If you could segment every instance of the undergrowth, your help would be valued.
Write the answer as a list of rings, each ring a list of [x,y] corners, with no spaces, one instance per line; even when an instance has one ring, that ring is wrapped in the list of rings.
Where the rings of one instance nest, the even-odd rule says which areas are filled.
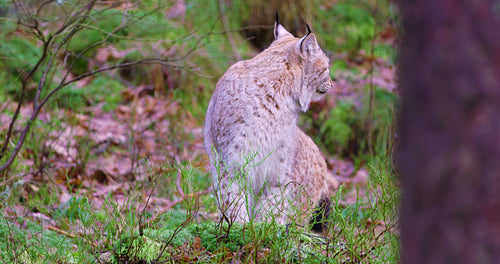
[[[51,195],[40,190],[41,197],[28,194],[23,213],[8,205],[8,200],[20,195],[21,188],[2,193],[2,202],[0,234],[1,261],[11,263],[89,263],[98,260],[102,263],[133,263],[162,261],[215,263],[237,261],[267,262],[341,263],[349,262],[378,263],[398,263],[398,238],[395,232],[397,222],[398,188],[395,183],[393,173],[387,160],[377,160],[369,165],[370,179],[365,196],[359,196],[354,204],[346,204],[342,202],[343,187],[332,198],[333,206],[328,228],[323,235],[310,233],[302,227],[291,225],[279,225],[273,222],[241,224],[237,223],[228,224],[202,220],[198,198],[187,199],[175,210],[165,212],[155,216],[143,209],[143,205],[138,203],[145,190],[140,186],[133,188],[128,195],[121,197],[111,195],[106,198],[99,210],[95,210],[85,194],[73,195],[67,202],[56,208],[52,208],[53,202],[44,198]]]

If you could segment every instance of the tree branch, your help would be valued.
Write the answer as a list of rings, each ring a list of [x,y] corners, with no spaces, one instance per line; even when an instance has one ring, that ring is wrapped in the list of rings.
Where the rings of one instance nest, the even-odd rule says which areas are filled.
[[[229,22],[227,18],[224,6],[225,5],[223,0],[219,0],[218,2],[220,15],[222,20],[222,22],[226,36],[228,40],[233,51],[235,57],[238,61],[242,60],[241,54],[239,53],[235,42],[232,33],[229,29]]]
[[[40,29],[37,22],[23,25],[35,31],[34,34],[43,42],[43,52],[42,56],[37,63],[23,80],[21,94],[21,99],[17,108],[0,152],[1,159],[7,151],[7,147],[12,135],[14,125],[17,121],[21,106],[24,102],[27,84],[35,72],[39,70],[41,64],[46,61],[49,53],[49,48],[59,35],[63,34],[67,29],[72,28],[57,44],[54,48],[43,71],[41,79],[38,84],[33,107],[33,112],[26,123],[16,144],[14,149],[5,163],[0,166],[0,173],[5,171],[12,163],[19,152],[32,125],[38,116],[43,107],[53,95],[65,87],[75,82],[98,73],[115,69],[128,67],[139,64],[158,64],[183,68],[183,67],[173,63],[183,60],[190,56],[195,50],[199,48],[201,41],[213,33],[214,23],[208,33],[199,37],[194,44],[194,46],[183,55],[176,58],[148,58],[132,62],[122,63],[110,66],[100,68],[96,70],[90,71],[68,80],[67,79],[71,70],[76,62],[76,59],[81,58],[85,52],[108,41],[110,37],[130,25],[122,20],[122,24],[116,28],[100,41],[87,46],[84,50],[77,54],[69,66],[59,84],[42,99],[41,97],[42,91],[46,86],[48,75],[56,58],[60,51],[62,46],[66,44],[74,35],[84,28],[83,25],[87,19],[97,0],[94,0],[81,8],[73,14],[71,19],[67,20],[58,30],[46,38]],[[29,12],[19,2],[25,13]],[[18,23],[22,24],[22,18],[18,18]],[[40,6],[42,7],[49,2],[45,2]],[[25,17],[29,17],[26,13]]]
[[[30,72],[25,76],[22,77],[21,84],[21,97],[18,103],[16,110],[12,119],[9,125],[9,127],[3,143],[2,148],[0,151],[0,159],[3,157],[7,149],[8,143],[12,135],[13,128],[16,121],[19,115],[20,109],[24,102],[27,85],[28,82],[33,75],[38,69],[42,63],[46,58],[48,53],[48,49],[51,38],[46,41],[42,38],[43,46],[43,51],[42,55]],[[0,173],[2,170],[0,168]]]

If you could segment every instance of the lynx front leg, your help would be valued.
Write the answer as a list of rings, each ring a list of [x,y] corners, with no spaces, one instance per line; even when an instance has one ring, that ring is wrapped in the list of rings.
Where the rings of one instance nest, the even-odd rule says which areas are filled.
[[[267,220],[272,220],[279,224],[285,225],[286,224],[297,224],[302,225],[306,224],[306,220],[311,210],[312,204],[307,194],[301,186],[293,182],[285,185],[269,187],[263,191],[257,202],[257,206],[256,211],[259,212],[261,218]]]
[[[220,214],[221,219],[229,223],[238,222],[249,222],[253,206],[253,200],[248,196],[246,191],[241,186],[233,177],[230,177],[227,173],[216,181],[215,180],[217,186],[213,186],[216,191],[217,203]]]

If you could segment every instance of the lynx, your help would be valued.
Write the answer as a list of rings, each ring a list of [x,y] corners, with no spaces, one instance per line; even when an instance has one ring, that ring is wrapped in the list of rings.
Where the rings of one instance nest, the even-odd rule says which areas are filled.
[[[208,106],[204,129],[205,147],[212,166],[212,175],[219,206],[224,218],[233,218],[238,221],[263,220],[270,217],[282,224],[297,220],[302,221],[312,212],[312,205],[327,195],[327,166],[317,146],[297,125],[299,114],[308,110],[311,101],[319,100],[333,85],[329,75],[329,60],[319,46],[315,35],[310,32],[300,39],[295,37],[276,21],[274,31],[275,39],[268,48],[251,59],[240,61],[231,66],[219,80]]]

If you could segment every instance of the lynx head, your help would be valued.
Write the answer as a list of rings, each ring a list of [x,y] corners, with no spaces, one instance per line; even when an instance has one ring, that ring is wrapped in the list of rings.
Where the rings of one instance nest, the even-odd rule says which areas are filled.
[[[289,56],[293,57],[293,61],[298,64],[301,71],[301,84],[297,91],[292,91],[292,95],[298,104],[300,110],[304,112],[308,110],[311,101],[317,101],[334,86],[329,74],[329,60],[320,47],[314,34],[310,32],[309,25],[307,28],[309,32],[303,37],[299,39],[296,38],[277,22],[276,22],[274,31],[275,41],[283,41],[292,42],[293,46],[291,47]]]

